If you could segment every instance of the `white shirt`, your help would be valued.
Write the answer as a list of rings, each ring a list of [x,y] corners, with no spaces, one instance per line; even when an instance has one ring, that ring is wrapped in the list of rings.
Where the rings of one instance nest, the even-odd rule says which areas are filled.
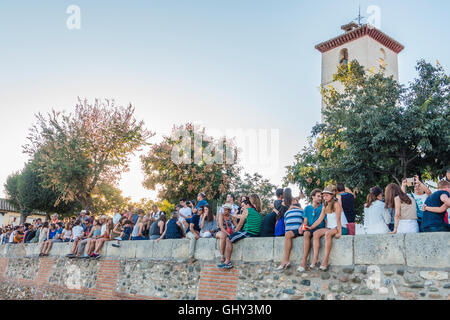
[[[83,233],[84,229],[79,225],[77,225],[72,228],[73,238],[74,239],[78,237],[81,237]]]
[[[162,212],[158,210],[159,211],[155,213],[153,212],[151,213],[151,217],[155,219],[156,220],[158,220],[163,213]]]
[[[116,213],[113,217],[113,221],[114,225],[118,223],[120,220],[122,216],[120,213]]]
[[[105,234],[106,230],[106,223],[104,223],[101,228],[101,232],[100,235],[103,236]]]
[[[192,209],[189,207],[185,207],[187,208],[182,207],[180,210],[180,217],[187,218],[188,216],[192,216]]]
[[[16,232],[17,231],[13,231],[10,235],[9,239],[9,243],[13,243],[14,241],[14,236]]]
[[[390,232],[390,231],[387,225],[391,222],[391,216],[388,210],[389,209],[385,209],[385,203],[379,200],[374,201],[369,208],[364,207],[364,228],[365,234],[386,234]]]
[[[331,229],[336,228],[337,228],[337,223],[336,214],[334,211],[333,213],[327,214],[327,228]],[[344,213],[345,212],[341,212],[341,227],[346,229],[348,222]]]

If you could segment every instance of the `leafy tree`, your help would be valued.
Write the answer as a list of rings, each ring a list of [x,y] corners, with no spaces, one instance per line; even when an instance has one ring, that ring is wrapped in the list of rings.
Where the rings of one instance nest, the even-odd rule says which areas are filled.
[[[333,79],[344,84],[344,92],[338,92],[333,87],[323,88],[323,95],[326,106],[323,111],[324,123],[314,126],[309,143],[295,158],[295,163],[287,168],[286,182],[298,183],[308,193],[316,186],[322,188],[331,183],[344,182],[352,188],[356,188],[365,195],[372,186],[377,185],[384,186],[391,182],[400,183],[402,179],[415,174],[434,178],[444,173],[450,154],[450,116],[449,110],[450,84],[449,79],[440,65],[435,67],[423,61],[419,61],[416,68],[420,75],[406,88],[402,86],[391,77],[386,77],[383,72],[367,74],[363,67],[353,60],[348,66],[342,65]],[[360,197],[358,203],[361,210],[364,197]]]
[[[239,176],[233,181],[232,190],[236,197],[244,196],[248,196],[252,193],[256,193],[260,197],[262,205],[262,213],[268,213],[271,211],[270,204],[273,200],[276,190],[276,186],[271,183],[269,179],[264,179],[263,176],[258,173],[251,174],[245,173],[243,179]]]
[[[40,211],[40,212],[65,214],[72,213],[78,208],[79,204],[75,202],[61,203],[56,206],[54,205],[56,200],[60,195],[56,192],[42,186],[42,180],[38,172],[36,161],[32,161],[27,164],[23,170],[10,176],[7,180],[5,187],[8,197],[8,201],[13,205],[18,208],[21,214],[21,224],[25,221],[26,217],[35,212]]]
[[[147,155],[141,157],[142,165],[145,177],[143,184],[145,188],[155,190],[158,185],[160,189],[158,195],[159,199],[164,199],[172,203],[178,203],[179,198],[196,199],[198,192],[204,192],[208,199],[218,199],[229,190],[233,179],[238,175],[240,169],[237,164],[237,151],[232,141],[227,141],[223,138],[216,140],[206,135],[205,128],[197,128],[189,123],[181,126],[173,126],[172,136],[164,136],[162,142],[153,146]]]
[[[94,203],[92,197],[98,184],[103,182],[112,184],[116,183],[122,172],[128,169],[129,156],[139,149],[154,134],[144,129],[143,121],[138,122],[134,117],[134,109],[130,104],[127,108],[116,106],[113,100],[100,101],[96,99],[94,104],[89,104],[87,100],[78,99],[74,114],[69,114],[53,111],[45,117],[40,113],[36,115],[37,122],[30,131],[28,139],[30,143],[24,146],[24,151],[33,157],[39,150],[38,164],[39,173],[42,178],[44,187],[57,191],[60,195],[55,202],[55,206],[62,202],[79,201],[84,209],[94,211]]]
[[[103,182],[97,185],[93,191],[93,195],[92,196],[93,200],[94,210],[97,214],[102,214],[111,213],[115,207],[119,209],[119,210],[123,210],[127,207],[129,202],[131,199],[128,197],[122,197],[122,191],[113,185]]]

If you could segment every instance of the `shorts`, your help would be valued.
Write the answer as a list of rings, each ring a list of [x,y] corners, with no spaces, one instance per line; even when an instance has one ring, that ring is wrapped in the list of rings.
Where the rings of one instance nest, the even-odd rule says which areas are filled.
[[[311,237],[314,233],[315,232],[321,229],[325,229],[322,227],[316,227],[316,228],[309,230],[305,230],[303,234],[306,232],[310,232],[311,233]]]
[[[300,234],[298,229],[294,229],[296,230],[286,230],[286,233],[285,234],[290,231],[291,232],[294,234],[294,238],[296,238],[300,236],[303,236],[303,234]]]
[[[256,235],[254,235],[245,231],[237,231],[229,236],[229,240],[230,239],[232,243],[234,243],[242,239],[252,237],[256,237]]]

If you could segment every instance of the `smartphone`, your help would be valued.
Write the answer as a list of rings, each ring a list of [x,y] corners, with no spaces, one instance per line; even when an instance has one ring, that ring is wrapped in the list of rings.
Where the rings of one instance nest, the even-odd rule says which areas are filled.
[[[415,178],[407,178],[407,186],[414,186]]]

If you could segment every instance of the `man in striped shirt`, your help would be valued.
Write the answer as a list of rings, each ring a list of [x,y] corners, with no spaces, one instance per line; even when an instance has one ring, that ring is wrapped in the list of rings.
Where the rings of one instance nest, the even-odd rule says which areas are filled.
[[[297,198],[293,198],[292,205],[284,215],[285,230],[284,251],[283,261],[282,261],[281,265],[276,268],[276,270],[283,270],[289,267],[290,265],[289,259],[292,246],[292,239],[302,235],[303,233],[301,228],[303,221],[303,211],[300,206]]]

